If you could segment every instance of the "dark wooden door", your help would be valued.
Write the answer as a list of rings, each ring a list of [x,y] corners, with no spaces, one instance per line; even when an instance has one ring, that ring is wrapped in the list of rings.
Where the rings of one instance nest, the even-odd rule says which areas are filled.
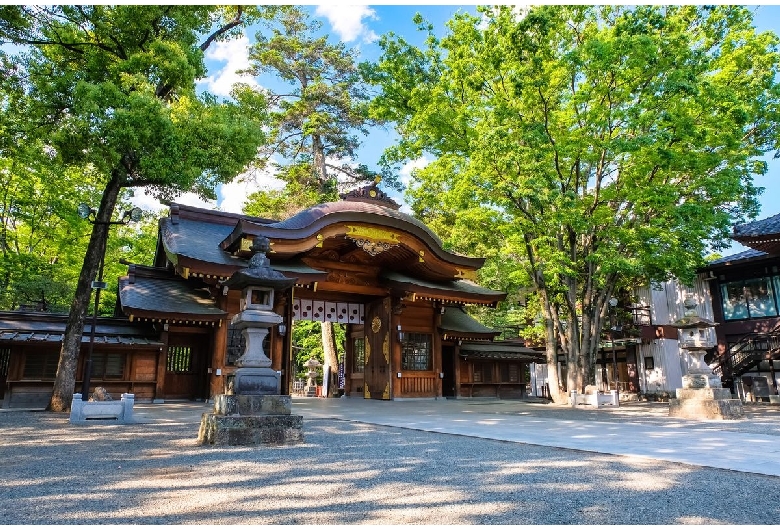
[[[450,346],[442,346],[442,369],[443,373],[442,388],[442,393],[443,397],[455,397],[455,387],[456,383],[455,378],[455,360],[454,347]]]
[[[390,299],[386,298],[366,305],[365,314],[365,355],[366,363],[364,375],[364,398],[389,400],[391,396],[390,379],[390,349],[391,341],[390,318]]]
[[[208,346],[206,337],[202,335],[183,335],[170,338],[169,342],[166,363],[166,372],[163,392],[166,399],[200,399],[205,398],[204,394],[205,382],[206,350]]]

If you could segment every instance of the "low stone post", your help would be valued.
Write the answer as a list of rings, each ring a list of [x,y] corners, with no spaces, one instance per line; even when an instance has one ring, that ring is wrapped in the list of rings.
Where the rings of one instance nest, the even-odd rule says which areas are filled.
[[[122,418],[124,422],[133,422],[133,416],[134,394],[130,393],[124,393],[120,395],[123,408],[123,418]]]

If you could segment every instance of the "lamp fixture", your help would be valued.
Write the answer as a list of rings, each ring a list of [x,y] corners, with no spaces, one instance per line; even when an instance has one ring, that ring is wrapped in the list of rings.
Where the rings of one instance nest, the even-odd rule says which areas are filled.
[[[280,336],[284,337],[286,333],[287,329],[285,324],[279,324],[277,329]]]
[[[141,220],[143,213],[141,209],[137,207],[124,211],[120,219],[116,221],[96,221],[97,210],[84,203],[80,203],[77,208],[77,213],[82,219],[86,219],[93,224],[102,224],[113,225],[120,224],[124,225],[130,222],[137,222]]]

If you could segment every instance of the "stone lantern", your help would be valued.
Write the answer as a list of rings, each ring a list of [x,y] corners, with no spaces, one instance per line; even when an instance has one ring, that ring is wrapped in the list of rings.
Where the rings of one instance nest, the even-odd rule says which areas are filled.
[[[254,253],[245,269],[239,270],[223,283],[224,287],[241,290],[240,312],[233,317],[231,323],[242,332],[245,342],[245,352],[237,360],[232,393],[219,395],[215,399],[214,413],[204,413],[198,440],[202,444],[246,445],[294,443],[303,441],[301,416],[291,416],[291,397],[280,395],[280,375],[270,367],[272,363],[263,350],[263,342],[272,326],[280,324],[284,319],[273,311],[274,291],[288,288],[295,283],[296,278],[288,278],[272,268],[266,254],[270,246],[267,238],[260,236],[255,238],[251,249]]]
[[[307,384],[304,390],[304,395],[308,397],[312,397],[316,396],[316,386],[317,368],[321,366],[320,362],[313,358],[308,360],[305,365],[308,369],[307,374],[308,377]]]
[[[689,297],[684,303],[686,310],[684,316],[671,325],[679,330],[679,347],[687,353],[691,360],[688,372],[683,378],[683,388],[676,389],[676,399],[670,399],[669,416],[693,419],[740,419],[744,414],[740,399],[733,399],[730,390],[723,388],[721,380],[703,360],[706,350],[715,346],[714,327],[718,324],[698,315],[695,310],[697,303]]]

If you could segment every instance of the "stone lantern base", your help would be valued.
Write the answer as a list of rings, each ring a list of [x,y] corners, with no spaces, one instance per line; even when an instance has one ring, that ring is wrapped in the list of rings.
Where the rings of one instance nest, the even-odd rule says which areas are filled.
[[[744,415],[742,403],[739,399],[732,399],[731,390],[721,387],[720,380],[715,374],[691,374],[683,378],[683,388],[676,389],[676,399],[670,399],[669,410],[669,416],[690,419],[741,419]]]
[[[304,442],[302,416],[291,414],[291,397],[282,395],[231,395],[223,394],[216,397],[213,413],[203,413],[197,442],[202,445],[229,445],[233,446],[260,445],[290,445]]]

